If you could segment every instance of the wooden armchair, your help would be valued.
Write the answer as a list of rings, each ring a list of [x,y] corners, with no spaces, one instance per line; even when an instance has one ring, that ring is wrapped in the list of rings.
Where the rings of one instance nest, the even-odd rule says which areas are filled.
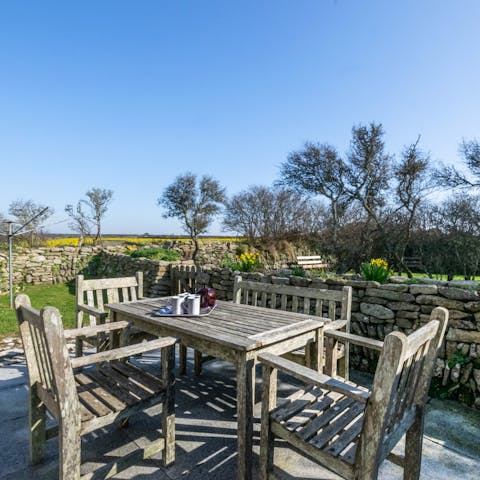
[[[143,272],[139,271],[134,277],[126,277],[95,279],[85,280],[83,275],[77,275],[76,280],[76,306],[77,312],[76,316],[77,320],[76,324],[77,328],[82,328],[85,323],[85,317],[87,316],[88,325],[92,326],[104,324],[107,320],[107,313],[104,307],[104,303],[111,303],[135,301],[143,298]],[[81,357],[83,353],[83,344],[85,340],[90,345],[95,345],[98,352],[109,348],[109,336],[103,332],[99,332],[93,337],[76,337],[76,356]],[[127,343],[134,343],[135,341],[150,340],[156,337],[136,329],[130,328]]]
[[[430,322],[408,336],[396,331],[387,335],[384,343],[348,334],[349,341],[381,351],[371,391],[314,371],[277,356],[265,354],[258,357],[264,366],[261,427],[260,466],[260,480],[266,480],[273,469],[274,437],[278,436],[321,465],[346,479],[369,480],[377,478],[379,465],[387,458],[404,468],[404,478],[410,480],[419,479],[423,433],[424,409],[437,351],[443,339],[448,319],[448,310],[438,307],[432,311]],[[276,402],[276,382],[278,369],[306,383],[307,387],[295,393],[277,407]],[[390,453],[406,431],[405,456]]]
[[[340,290],[333,290],[272,284],[245,280],[240,276],[236,276],[234,282],[234,302],[239,303],[304,313],[327,318],[332,321],[325,326],[325,332],[340,330],[347,333],[350,331],[352,292],[351,286],[345,286]],[[326,357],[327,369],[337,368],[336,362],[339,361],[341,376],[348,380],[349,357],[348,338],[344,338],[339,342],[335,342],[335,351],[330,348],[329,353]],[[306,353],[302,350],[288,353],[285,357],[303,365],[310,365],[309,359],[304,357]],[[335,367],[331,366],[334,361]]]
[[[32,309],[28,295],[20,295],[15,298],[15,307],[27,363],[29,383],[30,463],[40,463],[43,459],[46,440],[58,434],[60,455],[59,480],[77,480],[81,478],[107,478],[135,462],[148,457],[161,450],[163,463],[167,465],[173,462],[175,457],[174,402],[174,346],[176,339],[172,337],[161,338],[153,341],[70,359],[66,344],[66,338],[76,338],[80,335],[108,332],[123,334],[128,322],[117,322],[64,331],[59,311],[52,307],[46,307],[39,311]],[[157,404],[161,404],[162,437],[151,443],[144,449],[135,451],[85,476],[80,475],[81,455],[81,436],[95,431],[113,423],[124,422],[133,414]],[[161,348],[162,360],[162,374],[160,379],[127,361],[119,361],[130,356]],[[58,427],[46,429],[46,410],[58,423]],[[152,430],[157,428],[153,423]]]

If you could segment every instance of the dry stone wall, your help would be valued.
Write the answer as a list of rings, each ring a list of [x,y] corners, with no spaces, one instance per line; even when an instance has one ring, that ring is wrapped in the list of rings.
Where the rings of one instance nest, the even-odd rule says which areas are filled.
[[[192,261],[165,262],[161,261],[152,261],[145,258],[134,258],[123,254],[126,248],[119,246],[115,247],[84,247],[80,249],[73,247],[41,248],[31,249],[17,249],[14,254],[13,267],[13,278],[14,288],[18,289],[22,284],[43,285],[47,284],[64,283],[74,279],[77,274],[83,274],[87,277],[106,277],[132,275],[137,271],[144,271],[144,280],[145,294],[153,296],[168,295],[170,291],[170,280],[169,269],[171,264],[192,264]],[[0,256],[0,293],[8,293],[8,266],[7,257]]]
[[[45,247],[35,248],[15,248],[13,259],[13,282],[16,287],[22,284],[30,284],[35,285],[44,284],[63,283],[69,281],[81,272],[97,276],[106,275],[111,275],[115,269],[121,276],[123,272],[133,272],[129,265],[134,269],[140,266],[151,272],[147,274],[147,281],[153,285],[157,283],[157,292],[165,292],[161,284],[168,284],[164,277],[168,268],[169,262],[161,264],[158,271],[151,267],[149,262],[145,263],[145,259],[134,259],[124,255],[125,245],[100,247],[85,246],[80,249],[71,246],[49,248]],[[235,254],[236,242],[215,241],[201,240],[200,245],[199,260],[202,264],[219,265],[227,252]],[[160,243],[155,245],[177,251],[185,259],[190,259],[193,252],[193,243],[188,240],[173,240]],[[8,292],[8,255],[4,252],[0,252],[0,294]],[[110,256],[104,264],[105,256]],[[103,259],[101,262],[99,256]]]

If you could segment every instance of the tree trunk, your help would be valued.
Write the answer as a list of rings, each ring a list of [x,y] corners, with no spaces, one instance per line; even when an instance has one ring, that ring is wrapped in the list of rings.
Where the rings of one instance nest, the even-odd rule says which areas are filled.
[[[192,236],[192,240],[194,244],[194,250],[192,255],[192,259],[195,265],[198,266],[197,257],[197,256],[199,249],[199,242],[197,237],[196,236]]]

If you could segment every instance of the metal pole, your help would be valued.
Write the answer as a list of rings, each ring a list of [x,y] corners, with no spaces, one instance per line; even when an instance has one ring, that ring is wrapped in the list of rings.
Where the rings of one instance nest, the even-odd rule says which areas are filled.
[[[12,226],[12,222],[8,222],[8,240],[9,262],[9,288],[10,304],[10,308],[13,308],[13,264],[12,243],[13,239]]]

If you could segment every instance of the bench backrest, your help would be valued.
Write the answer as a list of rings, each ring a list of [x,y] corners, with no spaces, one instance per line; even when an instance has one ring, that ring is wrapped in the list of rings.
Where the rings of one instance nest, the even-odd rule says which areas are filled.
[[[351,315],[352,287],[346,286],[339,290],[322,289],[274,284],[244,280],[240,276],[236,276],[234,280],[234,302],[239,303],[291,311],[325,317],[335,320],[346,320],[349,324]]]
[[[355,459],[359,474],[359,478],[363,478],[362,469],[371,472],[376,470],[402,436],[418,418],[417,416],[425,405],[436,356],[444,336],[448,320],[448,310],[438,307],[431,313],[431,321],[408,336],[400,332],[393,332],[385,338],[383,349],[378,362],[371,393],[366,408],[360,440]],[[420,424],[417,428],[423,428]]]
[[[76,305],[86,305],[96,308],[101,311],[104,311],[104,303],[113,303],[135,301],[143,297],[143,272],[139,271],[134,276],[130,277],[106,278],[85,280],[83,275],[77,275],[76,280]],[[82,327],[82,321],[79,317],[84,315],[77,309],[77,327]],[[96,321],[95,317],[89,315],[90,325],[95,325]]]
[[[197,275],[201,272],[201,268],[194,265],[180,265],[170,267],[171,294],[175,295],[186,292],[192,293],[195,288],[196,284]]]
[[[325,268],[329,267],[329,264],[323,260],[321,256],[317,255],[312,255],[314,256],[297,256],[296,259],[298,266],[302,267],[303,268]]]

